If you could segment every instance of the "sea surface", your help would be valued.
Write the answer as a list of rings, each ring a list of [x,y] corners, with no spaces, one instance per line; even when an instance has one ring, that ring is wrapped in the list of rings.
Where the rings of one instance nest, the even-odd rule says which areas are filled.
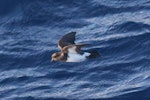
[[[70,99],[79,100],[121,100],[150,100],[150,0],[0,0],[0,100],[66,100]],[[76,43],[90,43],[91,45],[82,49],[87,50],[96,49],[102,56],[98,58],[76,63],[57,62],[51,63],[51,54],[59,51],[57,44],[58,40],[64,35],[73,31],[77,32],[76,37]]]

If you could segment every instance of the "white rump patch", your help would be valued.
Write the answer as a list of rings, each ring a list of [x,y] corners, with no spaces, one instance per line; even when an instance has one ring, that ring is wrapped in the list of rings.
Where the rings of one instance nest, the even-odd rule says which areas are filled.
[[[86,52],[85,51],[83,55],[81,55],[79,54],[75,52],[76,53],[73,53],[69,51],[68,53],[68,57],[66,62],[79,62],[87,60],[86,59],[86,57],[90,56],[90,53]]]

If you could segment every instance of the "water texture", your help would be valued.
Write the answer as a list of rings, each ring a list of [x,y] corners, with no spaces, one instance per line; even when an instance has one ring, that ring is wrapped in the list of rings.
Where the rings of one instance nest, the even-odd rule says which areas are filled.
[[[150,0],[1,0],[0,3],[0,100],[30,100],[75,99],[120,100],[150,100],[150,22]],[[86,50],[95,49],[99,51],[101,55],[99,58],[77,63],[71,63],[59,62],[51,63],[50,61],[52,53],[59,51],[57,44],[58,40],[65,34],[72,31],[77,31],[76,43],[90,43],[91,45],[83,49]]]

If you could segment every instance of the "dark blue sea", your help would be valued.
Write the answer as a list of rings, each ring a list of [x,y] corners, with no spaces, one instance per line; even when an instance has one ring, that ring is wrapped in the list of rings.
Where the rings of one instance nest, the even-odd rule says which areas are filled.
[[[0,0],[0,100],[73,100],[145,100],[150,100],[150,0]],[[91,45],[82,49],[85,50],[95,49],[102,55],[98,58],[76,63],[58,62],[51,62],[51,54],[58,51],[57,43],[62,36],[73,31],[77,32],[76,37],[76,43],[90,43]]]

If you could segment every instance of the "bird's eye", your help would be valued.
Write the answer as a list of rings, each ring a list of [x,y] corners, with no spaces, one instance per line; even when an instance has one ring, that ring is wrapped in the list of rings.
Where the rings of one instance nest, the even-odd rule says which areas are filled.
[[[53,56],[56,58],[57,56],[58,55]]]

